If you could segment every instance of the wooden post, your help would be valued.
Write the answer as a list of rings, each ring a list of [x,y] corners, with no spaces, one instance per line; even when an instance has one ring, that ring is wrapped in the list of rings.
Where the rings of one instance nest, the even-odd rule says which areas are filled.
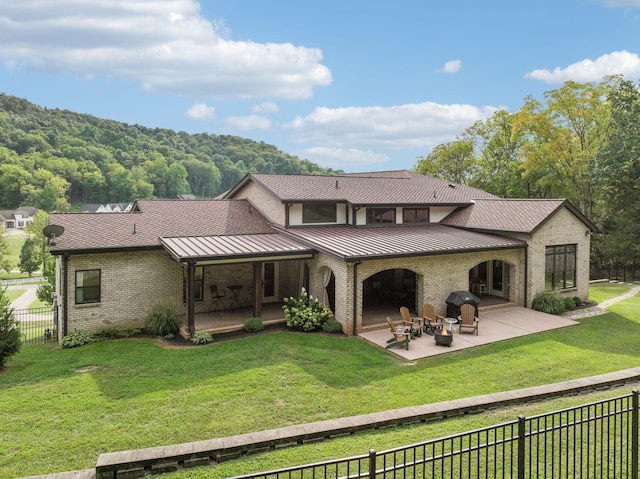
[[[262,262],[253,263],[253,293],[254,297],[253,308],[253,317],[261,318],[262,312]]]

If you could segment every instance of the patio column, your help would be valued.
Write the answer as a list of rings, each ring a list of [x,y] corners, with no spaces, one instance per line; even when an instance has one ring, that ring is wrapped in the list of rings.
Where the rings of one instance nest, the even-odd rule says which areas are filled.
[[[262,313],[262,262],[253,263],[253,294],[254,298],[253,311],[253,317],[260,318]]]
[[[195,305],[195,261],[189,261],[186,263],[187,269],[187,283],[186,287],[187,291],[187,331],[191,337],[195,332],[195,311],[194,313]]]

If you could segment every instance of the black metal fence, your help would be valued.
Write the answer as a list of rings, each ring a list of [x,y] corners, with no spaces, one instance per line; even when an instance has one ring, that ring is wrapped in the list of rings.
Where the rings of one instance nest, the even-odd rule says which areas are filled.
[[[513,421],[485,428],[381,452],[371,451],[364,455],[254,474],[239,476],[235,479],[281,479],[420,478],[456,478],[460,479],[483,478],[541,478],[625,478],[638,479],[638,391],[624,396],[527,418],[521,417]]]
[[[18,322],[22,338],[23,343],[39,343],[57,340],[57,329],[54,317],[54,311],[52,306],[47,307],[13,310],[13,318]]]
[[[607,279],[612,281],[631,282],[640,281],[640,260],[633,260],[635,261],[623,262],[612,261],[606,262],[592,262],[590,265],[590,280]]]

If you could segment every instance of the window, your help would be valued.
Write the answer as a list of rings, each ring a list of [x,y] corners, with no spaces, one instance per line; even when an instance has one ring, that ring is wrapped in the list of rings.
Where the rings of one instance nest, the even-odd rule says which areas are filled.
[[[550,246],[546,247],[545,275],[545,290],[552,290],[572,288],[576,286],[576,279],[575,275],[576,267],[576,245],[561,245],[557,246]]]
[[[322,203],[320,204],[303,204],[303,210],[302,219],[303,223],[335,223],[337,220],[337,212],[335,203]]]
[[[403,223],[429,223],[429,208],[403,208]]]
[[[204,266],[194,266],[194,285],[195,301],[202,301],[204,298]],[[183,303],[186,303],[187,297],[187,271],[185,268],[183,278]]]
[[[366,224],[384,224],[395,223],[396,208],[367,208],[366,217]]]
[[[100,302],[101,270],[92,270],[76,271],[75,292],[75,304],[96,303]]]

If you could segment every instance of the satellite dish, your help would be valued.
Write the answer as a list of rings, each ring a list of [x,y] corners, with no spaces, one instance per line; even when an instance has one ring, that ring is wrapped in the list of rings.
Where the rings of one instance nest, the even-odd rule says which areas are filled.
[[[49,245],[55,245],[55,238],[61,236],[64,231],[64,227],[59,225],[52,224],[43,228],[43,234],[47,237],[49,241]]]

